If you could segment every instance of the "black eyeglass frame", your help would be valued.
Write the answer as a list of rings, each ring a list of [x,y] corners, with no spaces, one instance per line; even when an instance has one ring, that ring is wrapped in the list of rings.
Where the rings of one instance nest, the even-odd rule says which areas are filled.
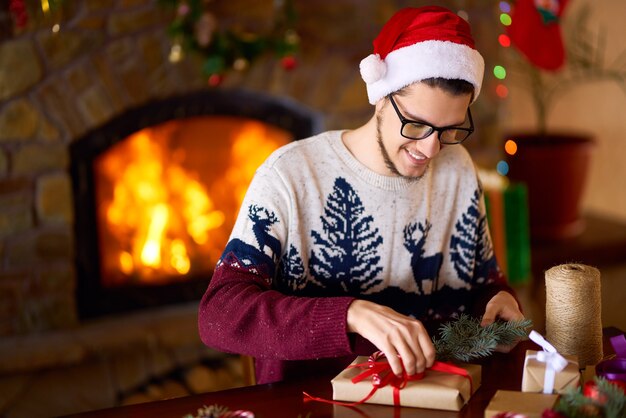
[[[391,94],[388,96],[393,107],[402,124],[400,132],[403,137],[413,140],[421,140],[426,138],[436,131],[438,134],[438,139],[441,144],[449,145],[460,144],[469,138],[474,131],[474,124],[469,106],[467,112],[470,125],[468,128],[454,126],[440,127],[442,128],[436,127],[424,122],[416,121],[405,118],[400,111]],[[409,124],[416,124],[426,126],[430,128],[427,134],[419,138],[408,136],[403,133],[405,126]],[[467,135],[462,140],[454,142],[446,142],[442,141],[442,133],[449,130],[457,130],[467,132]]]

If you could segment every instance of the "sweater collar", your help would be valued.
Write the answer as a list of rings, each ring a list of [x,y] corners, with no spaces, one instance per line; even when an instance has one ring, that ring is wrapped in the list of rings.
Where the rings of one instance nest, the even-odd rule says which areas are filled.
[[[360,178],[367,183],[378,188],[394,191],[405,190],[412,186],[424,182],[432,170],[432,167],[429,167],[422,178],[417,181],[398,176],[388,176],[377,173],[368,168],[358,160],[354,156],[348,149],[343,142],[341,137],[344,130],[329,131],[328,139],[331,145],[340,158],[346,165],[350,169]]]

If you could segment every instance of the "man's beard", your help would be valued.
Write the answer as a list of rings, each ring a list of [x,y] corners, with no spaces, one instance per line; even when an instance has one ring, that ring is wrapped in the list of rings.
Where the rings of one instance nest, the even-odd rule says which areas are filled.
[[[390,170],[390,172],[398,176],[410,181],[419,181],[423,176],[426,172],[419,176],[406,176],[400,173],[395,164],[391,160],[390,156],[382,140],[382,135],[380,129],[381,122],[381,118],[380,114],[376,114],[376,120],[377,142],[386,167]],[[428,168],[426,166],[426,171]]]

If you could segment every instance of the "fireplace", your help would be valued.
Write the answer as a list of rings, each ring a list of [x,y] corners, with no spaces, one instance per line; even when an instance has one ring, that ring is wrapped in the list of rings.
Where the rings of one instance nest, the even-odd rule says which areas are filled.
[[[70,149],[74,198],[78,313],[81,319],[198,299],[206,288],[214,266],[226,243],[247,186],[256,168],[273,150],[290,141],[308,136],[320,130],[319,118],[312,112],[288,100],[239,90],[210,90],[149,103],[126,112],[74,142]]]

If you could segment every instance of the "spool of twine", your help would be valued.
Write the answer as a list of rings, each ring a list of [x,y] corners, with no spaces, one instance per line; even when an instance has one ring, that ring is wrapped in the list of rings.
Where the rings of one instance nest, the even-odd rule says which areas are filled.
[[[563,264],[550,269],[545,273],[546,295],[546,339],[563,355],[577,355],[580,368],[596,364],[603,358],[601,311],[601,290],[600,273],[598,269],[581,264]]]

